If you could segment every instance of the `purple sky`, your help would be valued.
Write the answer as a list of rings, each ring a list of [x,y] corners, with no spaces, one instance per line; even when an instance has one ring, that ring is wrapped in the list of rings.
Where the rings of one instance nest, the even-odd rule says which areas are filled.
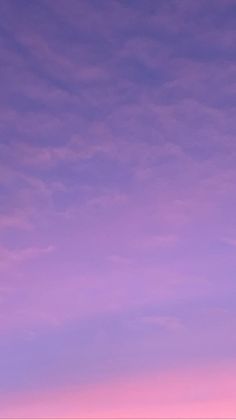
[[[235,305],[236,239],[236,0],[0,0],[0,279],[0,418],[46,418],[91,417],[95,418],[180,417],[236,417],[236,309]]]

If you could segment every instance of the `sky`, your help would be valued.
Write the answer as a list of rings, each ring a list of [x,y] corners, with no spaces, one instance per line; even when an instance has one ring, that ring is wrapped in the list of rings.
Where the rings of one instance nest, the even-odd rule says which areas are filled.
[[[236,308],[235,304],[236,244],[236,141],[236,0],[0,0],[0,350],[0,418],[185,418],[236,418]]]

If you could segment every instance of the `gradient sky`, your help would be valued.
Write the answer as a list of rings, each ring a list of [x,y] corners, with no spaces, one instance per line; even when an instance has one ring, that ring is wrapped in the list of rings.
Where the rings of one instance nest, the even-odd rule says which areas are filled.
[[[0,377],[0,418],[96,418],[179,417],[224,418],[236,417],[236,305],[236,141],[236,0],[0,0]]]

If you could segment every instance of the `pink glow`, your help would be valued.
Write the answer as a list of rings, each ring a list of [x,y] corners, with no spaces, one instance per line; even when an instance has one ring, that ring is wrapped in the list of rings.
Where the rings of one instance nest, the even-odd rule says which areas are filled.
[[[121,418],[136,418],[145,416],[152,418],[161,417],[165,418],[174,417],[192,418],[201,417],[209,418],[216,417],[225,417],[234,418],[236,412],[235,393],[236,377],[235,364],[229,365],[211,365],[193,369],[188,367],[180,370],[168,371],[157,376],[153,374],[148,376],[121,377],[118,381],[105,382],[83,389],[69,388],[59,389],[55,392],[32,393],[28,395],[17,395],[14,399],[14,406],[3,408],[4,417],[34,418],[39,416],[43,418],[70,417],[86,418],[97,417],[108,418],[112,417]]]

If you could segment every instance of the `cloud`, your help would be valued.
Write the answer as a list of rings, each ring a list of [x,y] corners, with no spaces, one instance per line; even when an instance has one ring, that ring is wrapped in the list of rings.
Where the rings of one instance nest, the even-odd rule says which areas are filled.
[[[142,321],[148,324],[162,328],[168,331],[178,332],[179,331],[184,330],[184,326],[182,322],[178,317],[174,316],[162,316],[154,315],[151,315],[147,316],[143,316]]]
[[[13,215],[5,214],[0,214],[0,230],[9,229],[9,228],[24,229],[30,229],[31,227],[30,223],[29,222],[26,218],[24,214],[23,216],[20,212],[19,214],[11,214]]]
[[[230,246],[235,247],[236,247],[236,239],[232,237],[224,237],[226,238],[222,238],[222,242]]]
[[[10,268],[14,266],[15,264],[23,262],[32,259],[40,257],[45,254],[51,253],[54,249],[54,246],[50,245],[46,247],[30,247],[19,249],[11,249],[4,247],[0,247],[0,267],[3,268]]]
[[[141,247],[148,248],[157,248],[165,247],[163,248],[174,246],[178,243],[179,239],[180,238],[173,234],[164,234],[160,235],[156,234],[157,235],[151,235],[148,237],[142,237],[142,238],[139,243],[136,242],[137,245]]]

